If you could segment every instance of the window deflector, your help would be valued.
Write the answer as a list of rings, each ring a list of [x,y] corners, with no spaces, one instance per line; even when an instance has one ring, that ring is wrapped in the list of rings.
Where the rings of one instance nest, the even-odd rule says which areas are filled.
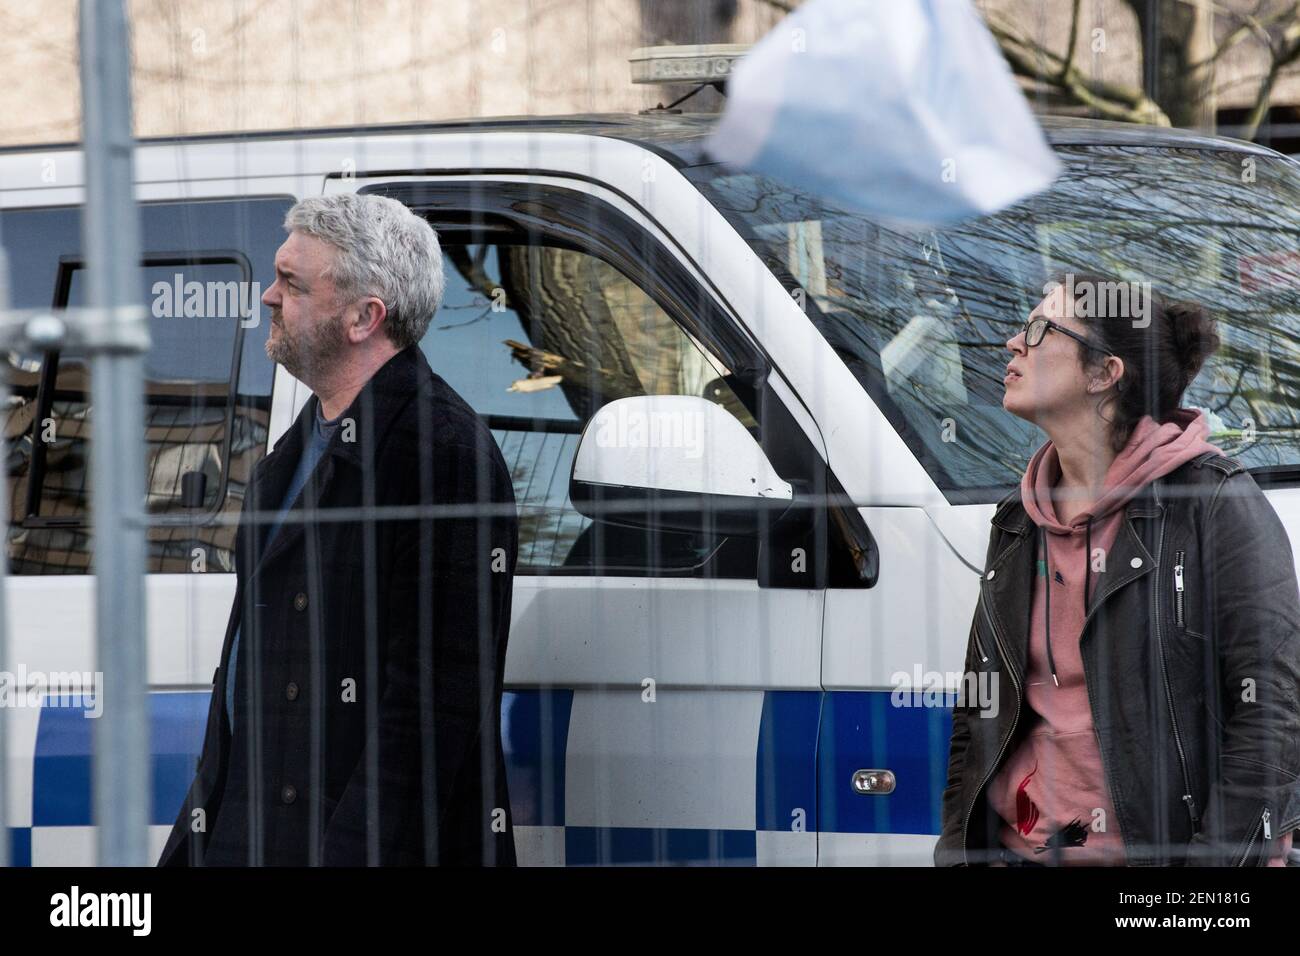
[[[81,528],[90,526],[89,515],[85,513],[73,515],[40,515],[40,507],[46,477],[47,449],[39,434],[42,422],[50,415],[55,398],[60,352],[53,350],[44,353],[37,390],[36,411],[31,426],[32,458],[29,466],[25,513],[19,525],[24,528]],[[211,506],[199,514],[167,515],[159,513],[150,519],[160,525],[201,525],[209,523],[223,508],[227,491],[236,392],[242,358],[244,326],[240,316],[228,320],[235,322],[232,360],[224,400],[225,410],[218,487]],[[162,253],[147,255],[141,259],[140,268],[218,265],[236,266],[240,271],[240,282],[249,287],[252,274],[251,265],[243,253],[231,249],[203,254]],[[53,305],[55,309],[67,308],[74,271],[85,267],[80,257],[62,256],[59,261]],[[188,404],[194,404],[195,397],[191,396]]]

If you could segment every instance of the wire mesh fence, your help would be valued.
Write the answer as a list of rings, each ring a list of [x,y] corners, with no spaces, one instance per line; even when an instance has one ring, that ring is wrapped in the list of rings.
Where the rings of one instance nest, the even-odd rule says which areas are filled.
[[[118,303],[92,291],[97,260],[82,229],[94,186],[74,146],[0,151],[0,240],[9,265],[5,395],[7,645],[0,643],[8,699],[0,714],[8,863],[214,865],[1077,864],[1284,863],[1299,816],[1295,573],[1298,399],[1295,163],[1255,145],[1056,117],[1042,122],[1065,173],[1049,190],[1002,213],[937,231],[879,223],[784,182],[709,161],[710,115],[651,111],[184,137],[135,144],[140,248],[127,241]],[[1140,426],[1127,446],[1078,441],[1042,481],[1096,470],[1101,495],[1027,514],[1043,443],[1113,422],[1116,409]],[[142,302],[147,350],[76,339],[77,315]],[[1085,352],[1068,335],[1125,359],[1131,391],[1093,420]],[[1124,450],[1177,444],[1185,431],[1205,442],[1163,471],[1125,471]],[[1061,274],[1114,278],[1094,313],[1052,297]],[[1219,344],[1191,364],[1187,308],[1214,316]],[[1050,314],[1058,326],[1029,347],[1027,321]],[[36,334],[49,316],[68,318],[68,336]]]

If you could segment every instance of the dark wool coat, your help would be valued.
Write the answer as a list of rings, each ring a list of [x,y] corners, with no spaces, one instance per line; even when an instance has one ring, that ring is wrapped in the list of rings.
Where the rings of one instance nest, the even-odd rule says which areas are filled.
[[[347,411],[316,469],[270,547],[263,548],[269,524],[249,522],[252,510],[273,515],[281,503],[318,410],[314,395],[272,452],[253,469],[236,540],[237,588],[213,690],[198,770],[158,865],[515,864],[515,855],[500,727],[500,711],[517,544],[517,524],[510,473],[487,426],[411,346],[398,353],[370,379]],[[233,733],[224,708],[231,642],[240,626]],[[362,506],[407,508],[408,513],[357,520]],[[455,512],[421,518],[409,513],[411,507],[436,505]]]

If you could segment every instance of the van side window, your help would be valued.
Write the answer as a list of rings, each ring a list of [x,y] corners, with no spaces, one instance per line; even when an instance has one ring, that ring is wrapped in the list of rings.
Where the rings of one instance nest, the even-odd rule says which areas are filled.
[[[440,228],[447,280],[443,304],[420,345],[433,368],[486,419],[512,472],[520,517],[519,572],[690,572],[712,562],[713,572],[731,576],[719,550],[753,548],[724,538],[619,528],[592,522],[576,511],[568,501],[568,482],[580,434],[586,421],[604,404],[626,396],[660,394],[698,395],[719,403],[752,430],[758,426],[729,383],[731,371],[670,317],[649,293],[609,263],[588,252],[525,236],[479,238]],[[744,577],[752,569],[740,557]]]
[[[265,354],[266,323],[262,320],[261,291],[270,284],[273,255],[284,234],[281,225],[290,198],[142,204],[141,301],[146,309],[152,346],[144,358],[145,510],[156,525],[147,532],[146,568],[153,573],[232,571],[235,526],[213,523],[219,515],[237,516],[252,465],[265,453],[274,367]],[[90,358],[75,349],[24,355],[8,352],[4,368],[11,396],[6,416],[10,518],[8,553],[13,574],[83,574],[91,572],[91,465],[93,417]],[[8,210],[0,214],[0,240],[9,256],[15,308],[74,307],[85,304],[87,272],[80,256],[80,212],[74,208]]]

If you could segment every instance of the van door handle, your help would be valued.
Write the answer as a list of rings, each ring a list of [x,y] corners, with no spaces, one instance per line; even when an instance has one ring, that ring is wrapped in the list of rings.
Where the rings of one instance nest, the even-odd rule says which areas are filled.
[[[896,785],[895,775],[889,769],[862,769],[854,772],[852,779],[852,785],[855,792],[862,795],[885,795],[893,792]]]

